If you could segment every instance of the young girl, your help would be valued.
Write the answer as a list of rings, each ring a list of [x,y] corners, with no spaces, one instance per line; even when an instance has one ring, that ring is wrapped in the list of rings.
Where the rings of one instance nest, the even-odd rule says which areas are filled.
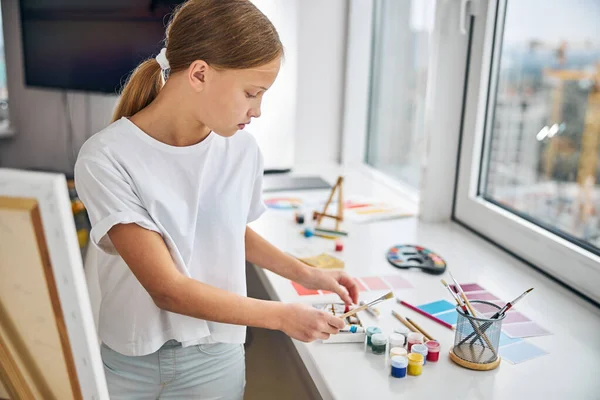
[[[261,99],[278,75],[283,49],[272,23],[248,0],[192,0],[177,8],[167,29],[166,46],[157,57],[143,62],[133,73],[124,88],[111,125],[89,139],[81,149],[75,168],[76,187],[92,221],[91,241],[99,248],[98,273],[101,295],[99,326],[105,370],[111,399],[189,398],[242,399],[245,382],[244,349],[246,325],[279,330],[300,341],[324,340],[344,326],[342,320],[307,306],[246,298],[245,260],[312,288],[334,291],[347,303],[356,303],[358,292],[354,281],[344,272],[324,272],[306,266],[272,246],[247,226],[266,210],[261,200],[263,160],[255,139],[242,128],[260,115]]]

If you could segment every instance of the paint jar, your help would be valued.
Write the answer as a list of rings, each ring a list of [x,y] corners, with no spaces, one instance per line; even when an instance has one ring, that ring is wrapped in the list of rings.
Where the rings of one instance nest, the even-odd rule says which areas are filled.
[[[393,356],[391,362],[391,375],[396,378],[402,378],[406,376],[408,364],[409,362],[407,356]]]
[[[430,340],[425,343],[428,351],[426,361],[435,362],[439,361],[440,343],[435,340]]]
[[[390,366],[391,364],[391,358],[395,356],[402,356],[406,357],[408,353],[407,352],[405,348],[401,347],[394,347],[393,348],[391,344],[389,345],[390,349],[389,351],[386,355],[386,366]]]
[[[409,353],[411,350],[412,345],[417,344],[422,344],[424,340],[424,339],[423,335],[417,332],[410,332],[407,338],[407,347]]]
[[[426,345],[424,344],[414,344],[411,348],[411,353],[417,353],[422,355],[423,357],[423,365],[427,364],[426,363],[426,358],[428,353],[428,349]]]
[[[408,375],[416,376],[421,375],[422,371],[422,368],[424,361],[423,355],[418,353],[410,353],[408,356],[408,366],[407,371]]]
[[[406,343],[406,339],[409,334],[411,331],[406,327],[402,325],[395,328],[394,329],[394,333],[403,335],[405,339],[405,345]]]
[[[376,333],[372,335],[371,340],[372,344],[371,345],[372,352],[375,354],[384,354],[386,353],[387,343],[387,337],[382,333]]]
[[[404,347],[406,338],[402,335],[398,333],[394,333],[390,334],[389,339],[390,348],[399,347]]]
[[[372,341],[371,343],[372,338],[372,335],[380,333],[382,333],[381,329],[375,326],[369,326],[371,327],[367,327],[366,334],[366,345],[367,347],[371,347]]]

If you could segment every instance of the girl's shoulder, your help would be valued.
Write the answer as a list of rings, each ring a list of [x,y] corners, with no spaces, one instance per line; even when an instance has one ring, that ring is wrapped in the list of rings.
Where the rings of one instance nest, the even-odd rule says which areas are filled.
[[[81,147],[78,155],[78,159],[106,160],[115,150],[125,148],[131,143],[130,130],[123,118],[112,123],[100,131],[88,138]]]

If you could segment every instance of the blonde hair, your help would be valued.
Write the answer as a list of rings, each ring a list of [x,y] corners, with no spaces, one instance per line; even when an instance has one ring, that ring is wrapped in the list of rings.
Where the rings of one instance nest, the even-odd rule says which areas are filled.
[[[175,10],[167,26],[165,39],[166,53],[170,68],[169,74],[184,70],[195,60],[202,60],[216,69],[244,69],[264,65],[283,55],[283,48],[276,29],[264,14],[249,0],[188,0]],[[153,57],[141,63],[128,78],[123,88],[112,118],[113,122],[124,116],[129,117],[135,114],[147,106],[154,100],[165,83],[165,77],[159,64]]]

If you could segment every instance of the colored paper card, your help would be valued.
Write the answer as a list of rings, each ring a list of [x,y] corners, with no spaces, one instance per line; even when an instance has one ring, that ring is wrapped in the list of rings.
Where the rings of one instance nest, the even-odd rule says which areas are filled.
[[[446,312],[455,308],[453,304],[445,300],[437,301],[417,306],[419,309],[433,315],[439,313]]]
[[[398,275],[389,275],[391,276],[386,276],[382,277],[387,283],[390,286],[394,289],[399,289],[412,288],[414,287],[409,281]]]
[[[291,282],[298,295],[302,296],[309,295],[318,295],[320,294],[318,290],[307,289],[298,283],[293,281]]]
[[[372,276],[374,277],[361,277],[362,282],[367,286],[369,290],[389,290],[390,288],[381,278],[377,276]]]
[[[503,321],[503,325],[507,325],[508,324],[526,322],[530,321],[531,320],[524,315],[518,312],[508,312],[505,317]]]
[[[457,321],[458,312],[455,310],[437,314],[435,316],[443,321],[448,323],[452,325],[456,325]]]
[[[461,287],[465,293],[467,293],[475,291],[485,291],[485,289],[481,286],[476,283],[467,283],[463,284],[460,284]]]
[[[499,340],[499,347],[503,347],[504,346],[509,345],[523,341],[523,339],[519,338],[512,338],[507,335],[503,332],[501,332]]]
[[[499,300],[497,297],[492,294],[488,292],[474,292],[470,293],[466,293],[466,297],[470,300],[481,300],[490,301]]]
[[[520,323],[510,324],[503,327],[503,331],[512,338],[521,337],[528,337],[548,335],[550,334],[550,332],[536,323],[534,322],[526,322],[524,323]]]
[[[532,344],[525,341],[522,341],[517,343],[502,347],[499,349],[499,353],[502,359],[506,360],[513,364],[517,364],[547,354],[547,352]]]
[[[474,309],[479,313],[485,315],[493,311],[497,311],[497,309],[495,309],[489,305],[484,303],[482,303],[472,302],[471,304]],[[505,303],[501,300],[486,300],[492,303],[498,305],[500,308],[504,306]]]
[[[359,289],[359,292],[362,292],[367,291],[367,290],[360,280],[356,278],[354,278],[354,280],[357,285]]]

